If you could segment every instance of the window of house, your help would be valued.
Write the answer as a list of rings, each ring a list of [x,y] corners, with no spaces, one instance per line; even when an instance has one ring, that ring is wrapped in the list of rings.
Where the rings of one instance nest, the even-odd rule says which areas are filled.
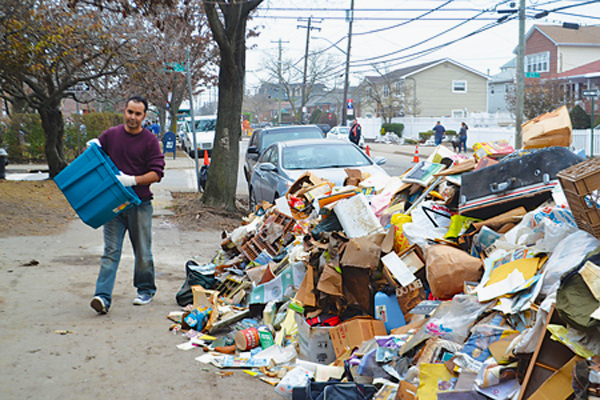
[[[395,93],[397,96],[401,96],[399,95],[403,94],[403,83],[400,81],[399,81],[395,83]]]
[[[372,95],[372,89],[371,87],[367,87],[366,90],[366,92],[367,96],[371,97]]]
[[[493,86],[490,86],[490,95],[494,95],[495,93],[495,86],[491,85]]]
[[[505,86],[505,93],[508,93],[510,89],[510,85],[508,84],[503,85]]]
[[[543,53],[538,53],[525,56],[525,70],[528,72],[549,72],[549,68],[550,52],[541,52]]]
[[[386,84],[383,88],[383,95],[384,97],[388,97],[389,95],[389,86],[387,85]]]
[[[465,115],[464,110],[452,110],[452,118],[464,118]]]
[[[452,89],[453,93],[466,93],[467,91],[467,81],[463,80],[456,80],[452,82]]]

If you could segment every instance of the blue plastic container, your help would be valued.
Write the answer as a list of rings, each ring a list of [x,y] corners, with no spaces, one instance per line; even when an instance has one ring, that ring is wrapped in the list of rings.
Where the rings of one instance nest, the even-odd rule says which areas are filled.
[[[132,188],[123,186],[115,176],[120,172],[103,150],[93,142],[85,151],[63,170],[55,176],[54,180],[57,185],[83,222],[95,229],[101,226],[128,208],[141,203],[139,198]]]
[[[387,294],[383,291],[379,291],[374,295],[375,311],[375,317],[378,319],[383,321],[388,334],[393,329],[404,326],[406,324],[405,319],[396,297],[395,293]]]

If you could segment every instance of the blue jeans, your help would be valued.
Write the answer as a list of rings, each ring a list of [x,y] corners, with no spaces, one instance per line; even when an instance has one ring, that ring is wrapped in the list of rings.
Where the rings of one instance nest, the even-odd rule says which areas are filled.
[[[437,146],[441,144],[443,139],[443,136],[438,137],[436,136],[434,137],[435,145],[436,146]]]
[[[138,206],[130,208],[106,223],[103,228],[105,245],[96,286],[95,296],[99,296],[105,301],[106,309],[110,308],[112,293],[121,256],[125,234],[128,230],[135,258],[134,273],[134,285],[137,289],[139,295],[143,294],[152,296],[156,293],[154,264],[151,249],[151,231],[153,207],[150,200],[145,200]]]
[[[460,141],[459,150],[460,153],[461,149],[466,153],[467,152],[466,145],[467,137],[465,136],[463,137],[459,137]]]

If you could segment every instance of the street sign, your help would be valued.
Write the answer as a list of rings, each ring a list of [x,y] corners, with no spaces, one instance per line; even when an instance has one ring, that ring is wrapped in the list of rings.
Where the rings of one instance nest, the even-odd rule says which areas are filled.
[[[353,99],[347,99],[347,115],[354,115]]]
[[[166,63],[167,68],[165,68],[169,71],[178,72],[185,72],[185,67],[183,64],[175,63]]]
[[[595,98],[596,97],[600,97],[600,90],[598,89],[586,89],[588,90],[583,90],[583,93],[582,93],[584,97],[591,97]]]
[[[526,78],[538,78],[540,77],[540,73],[538,72],[526,72],[525,75]]]

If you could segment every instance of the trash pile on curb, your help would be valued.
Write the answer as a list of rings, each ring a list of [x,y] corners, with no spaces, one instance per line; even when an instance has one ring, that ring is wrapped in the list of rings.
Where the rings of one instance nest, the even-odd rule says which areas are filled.
[[[239,228],[224,234],[221,248],[209,264],[199,265],[191,261],[186,264],[186,281],[176,297],[183,310],[170,313],[171,329],[184,335],[186,341],[177,347],[195,352],[197,362],[214,365],[219,376],[228,376],[237,368],[270,384],[281,397],[292,399],[340,398],[351,399],[541,399],[594,398],[600,387],[600,241],[594,236],[600,234],[600,164],[555,144],[571,133],[534,127],[524,132],[526,149],[515,151],[507,142],[477,143],[471,159],[441,146],[400,177],[365,176],[349,168],[344,186],[338,187],[306,172],[275,205],[261,203]]]

